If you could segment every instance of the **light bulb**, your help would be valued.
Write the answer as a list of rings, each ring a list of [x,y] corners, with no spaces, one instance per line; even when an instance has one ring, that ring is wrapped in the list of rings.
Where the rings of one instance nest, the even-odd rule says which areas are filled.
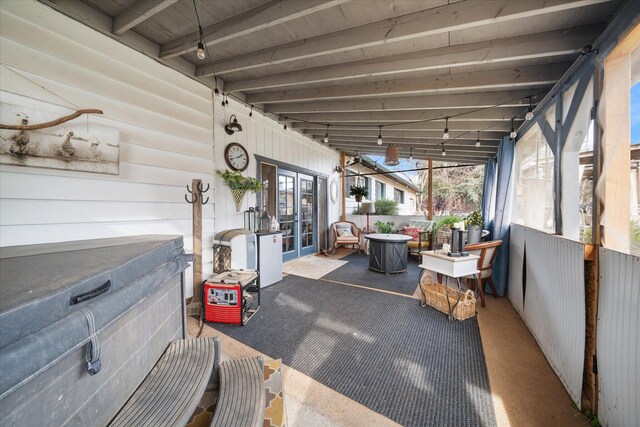
[[[443,139],[449,139],[450,137],[449,133],[449,129],[447,128],[445,128],[443,135]]]
[[[377,141],[377,145],[382,145],[382,135],[380,134],[379,133]]]
[[[409,160],[410,161],[414,160],[413,159],[412,153],[411,155],[410,153]]]
[[[204,47],[204,44],[201,42],[199,42],[197,46],[197,57],[201,60],[202,60],[206,59],[206,55]]]
[[[517,132],[512,128],[510,133],[510,137],[511,139],[515,139],[517,136]]]
[[[528,122],[529,121],[533,119],[533,114],[532,109],[533,108],[529,107],[528,111],[525,116],[525,118]]]
[[[480,147],[481,145],[480,141],[478,140],[477,139],[475,146],[476,147]]]
[[[477,134],[477,138],[476,142],[475,147],[480,147],[481,145],[479,136],[480,132],[478,129]]]
[[[442,156],[445,157],[446,155],[446,151],[444,147],[442,149]]]
[[[325,134],[325,136],[323,140],[324,143],[328,143],[329,139],[328,134],[329,133]]]

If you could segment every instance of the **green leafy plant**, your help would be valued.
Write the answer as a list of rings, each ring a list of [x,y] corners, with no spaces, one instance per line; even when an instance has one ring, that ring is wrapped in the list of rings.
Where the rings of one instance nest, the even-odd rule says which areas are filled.
[[[263,189],[263,184],[258,179],[251,177],[247,177],[243,176],[240,172],[232,172],[228,170],[222,171],[218,170],[216,173],[220,176],[228,187],[233,190],[244,190],[253,192],[257,193]]]
[[[369,193],[367,188],[363,186],[350,186],[350,190],[349,192],[350,196],[355,196],[353,197],[360,196],[366,198],[366,196],[367,198]]]
[[[640,251],[640,220],[632,220],[630,223],[630,238],[631,242],[632,250],[636,251]]]
[[[461,217],[453,216],[445,216],[439,218],[434,222],[431,233],[432,240],[431,244],[433,248],[435,246],[437,234],[440,229],[445,226],[451,227],[454,224],[463,220]]]
[[[475,210],[470,214],[466,220],[466,224],[469,225],[476,225],[482,227],[484,224],[482,214],[480,210]]]
[[[394,229],[394,223],[392,222],[388,222],[378,221],[374,224],[377,229],[379,233],[388,234],[393,233]]]
[[[375,215],[398,215],[398,204],[395,200],[387,199],[379,199],[374,202],[375,208]]]

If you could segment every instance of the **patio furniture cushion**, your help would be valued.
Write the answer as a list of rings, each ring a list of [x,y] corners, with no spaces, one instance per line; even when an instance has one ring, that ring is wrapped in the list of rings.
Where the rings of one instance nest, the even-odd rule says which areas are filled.
[[[420,231],[418,227],[409,227],[405,226],[403,229],[403,234],[412,237],[412,241],[416,241],[416,243],[419,239],[419,235]]]
[[[412,227],[416,227],[421,231],[431,231],[434,223],[434,221],[426,220],[410,220],[409,222],[409,226]]]
[[[338,231],[339,237],[354,237],[354,236],[350,229],[346,229],[338,228]]]
[[[338,244],[342,244],[349,243],[349,244],[354,243],[359,243],[359,239],[357,237],[353,236],[345,236],[343,237],[339,237],[337,238],[337,242]]]

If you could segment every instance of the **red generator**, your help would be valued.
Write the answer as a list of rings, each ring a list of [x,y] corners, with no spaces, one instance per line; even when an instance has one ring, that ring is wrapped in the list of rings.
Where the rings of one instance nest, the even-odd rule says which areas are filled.
[[[259,308],[259,288],[257,284],[257,274],[254,272],[240,271],[228,271],[205,281],[203,287],[204,295],[203,300],[205,321],[223,323],[243,325],[246,324]],[[254,296],[258,292],[257,307],[255,307]]]

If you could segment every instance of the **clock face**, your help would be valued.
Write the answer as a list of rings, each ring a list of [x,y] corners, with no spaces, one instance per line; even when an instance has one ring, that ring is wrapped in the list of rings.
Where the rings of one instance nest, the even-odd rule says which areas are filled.
[[[226,146],[225,152],[225,160],[228,166],[232,169],[236,171],[244,171],[248,167],[249,161],[249,157],[247,152],[245,148],[241,145],[237,143],[231,143]]]

